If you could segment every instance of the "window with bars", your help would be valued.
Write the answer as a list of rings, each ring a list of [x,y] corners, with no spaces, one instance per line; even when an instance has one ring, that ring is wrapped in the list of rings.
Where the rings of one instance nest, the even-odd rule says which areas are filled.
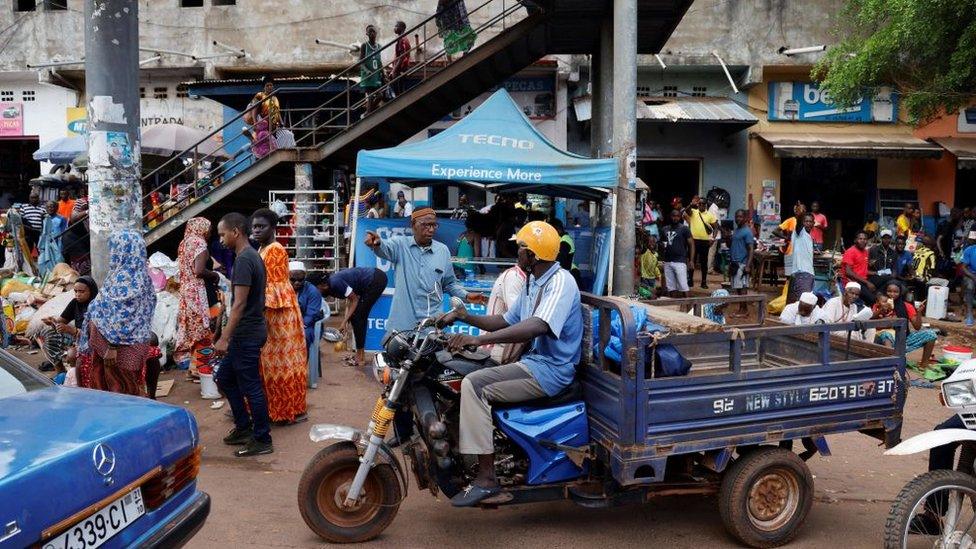
[[[650,86],[637,86],[636,92],[638,96],[647,96],[651,95],[651,90]]]
[[[212,5],[215,6],[231,6],[236,5],[236,0],[212,0]]]
[[[27,102],[32,102],[36,100],[36,95],[34,90],[22,90],[22,101]]]
[[[21,12],[36,11],[37,5],[36,0],[13,0],[13,12]]]
[[[140,99],[145,99],[145,89],[144,87],[140,87],[139,90],[139,95]]]
[[[0,101],[14,101],[14,91],[10,90],[0,90]]]
[[[203,7],[204,3],[204,0],[180,0],[180,7]]]
[[[186,84],[177,85],[175,90],[177,98],[188,98],[188,88]]]
[[[153,87],[153,99],[162,100],[168,99],[168,87]]]
[[[707,89],[705,86],[693,86],[692,91],[692,97],[705,97]]]
[[[663,97],[677,97],[677,90],[678,90],[677,86],[663,86]]]

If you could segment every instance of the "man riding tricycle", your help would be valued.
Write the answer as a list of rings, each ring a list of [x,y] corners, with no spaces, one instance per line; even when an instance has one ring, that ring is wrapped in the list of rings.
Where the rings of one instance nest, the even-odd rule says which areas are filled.
[[[419,488],[451,498],[452,505],[485,507],[567,499],[590,508],[645,502],[658,495],[718,494],[721,520],[738,541],[758,548],[784,544],[794,537],[813,503],[813,478],[804,461],[817,453],[830,454],[825,435],[858,430],[892,445],[899,439],[904,393],[904,321],[730,329],[716,325],[701,333],[669,333],[659,325],[635,323],[636,303],[579,293],[573,278],[555,262],[560,240],[551,226],[535,221],[517,233],[520,266],[531,274],[526,290],[512,309],[500,316],[472,316],[457,299],[448,315],[421,320],[414,329],[388,333],[374,361],[374,374],[385,387],[365,431],[334,425],[313,425],[310,436],[314,442],[331,441],[307,464],[297,497],[303,518],[314,532],[329,542],[359,542],[377,537],[393,520],[410,483],[390,444],[397,445]],[[895,350],[830,334],[867,328],[895,327],[897,334]],[[526,343],[521,359],[497,366],[478,345]],[[451,335],[442,329],[458,320],[484,330],[478,337]]]

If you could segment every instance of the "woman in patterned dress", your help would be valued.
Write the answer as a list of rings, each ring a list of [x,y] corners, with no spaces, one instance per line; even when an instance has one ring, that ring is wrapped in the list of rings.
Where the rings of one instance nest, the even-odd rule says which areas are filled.
[[[144,377],[146,360],[150,354],[151,323],[156,301],[156,295],[148,272],[146,248],[140,232],[128,229],[113,233],[107,241],[110,255],[108,273],[95,299],[89,304],[79,350],[91,354],[91,388],[139,396],[146,396]]]
[[[279,216],[269,209],[259,209],[252,216],[252,237],[260,246],[259,252],[265,264],[267,279],[265,298],[265,313],[268,337],[261,354],[261,371],[268,402],[269,414],[272,422],[290,424],[306,419],[307,363],[307,352],[302,317],[296,294],[290,283],[288,265],[289,257],[283,246],[274,239]]]
[[[180,356],[190,355],[190,376],[196,375],[198,368],[206,362],[205,357],[211,355],[206,351],[212,347],[213,337],[211,323],[212,313],[207,295],[206,281],[217,281],[218,275],[208,268],[209,253],[207,244],[211,229],[211,222],[205,218],[197,217],[187,222],[184,238],[179,247],[178,256],[180,291],[179,311],[177,316],[176,353]]]

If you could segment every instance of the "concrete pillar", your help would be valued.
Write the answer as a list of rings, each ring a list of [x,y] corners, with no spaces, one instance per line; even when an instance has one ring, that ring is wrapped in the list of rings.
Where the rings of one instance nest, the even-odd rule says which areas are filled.
[[[304,259],[312,256],[310,248],[313,244],[313,236],[315,228],[314,223],[315,218],[313,214],[313,196],[310,192],[313,188],[312,165],[308,163],[295,163],[295,172],[294,188],[296,192],[295,197],[296,227],[296,245],[295,258]],[[306,265],[307,269],[312,266]]]
[[[634,293],[635,224],[634,217],[636,194],[636,91],[637,69],[637,0],[613,0],[613,95],[612,118],[613,130],[611,151],[618,162],[618,184],[616,190],[616,210],[615,214],[616,236],[614,244],[612,291],[613,295],[630,295]]]
[[[101,284],[107,274],[108,260],[107,238],[116,230],[142,228],[140,133],[139,84],[139,69],[138,2],[134,0],[103,0],[96,2],[86,0],[84,11],[85,22],[86,91],[88,115],[89,189],[89,218],[93,277]]]

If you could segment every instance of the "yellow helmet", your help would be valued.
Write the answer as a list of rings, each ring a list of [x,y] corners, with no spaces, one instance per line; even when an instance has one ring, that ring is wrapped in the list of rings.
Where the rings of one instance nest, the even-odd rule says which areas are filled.
[[[538,221],[533,221],[524,225],[512,239],[517,242],[524,245],[535,254],[538,259],[545,261],[555,261],[559,252],[560,244],[560,237],[556,229],[546,222]]]

